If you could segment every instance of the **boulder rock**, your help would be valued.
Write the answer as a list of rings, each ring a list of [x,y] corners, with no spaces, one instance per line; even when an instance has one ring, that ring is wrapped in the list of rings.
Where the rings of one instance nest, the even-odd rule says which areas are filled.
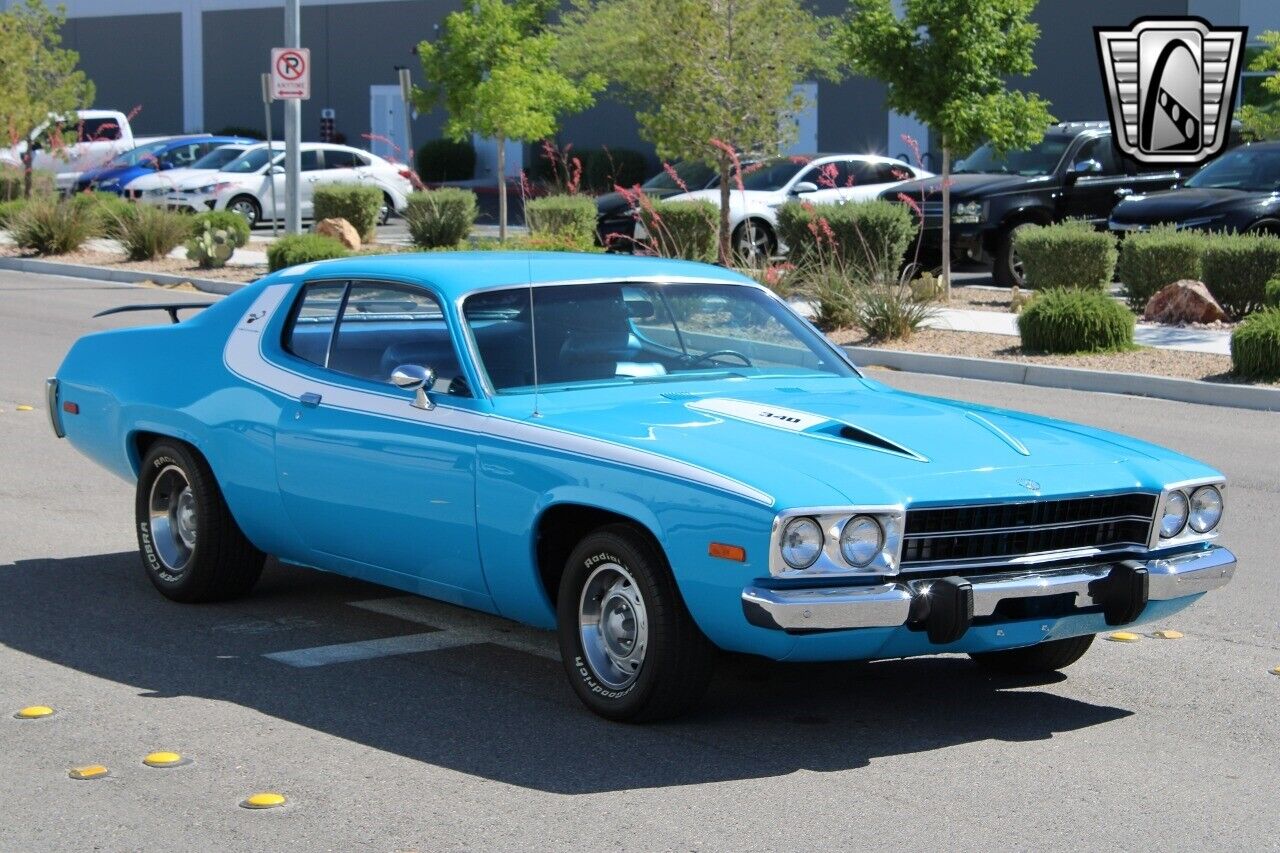
[[[1151,297],[1145,307],[1143,320],[1169,324],[1213,323],[1228,320],[1227,315],[1203,282],[1191,280],[1180,280],[1163,288]]]
[[[328,236],[341,242],[348,250],[355,251],[361,249],[361,239],[357,230],[345,218],[330,218],[321,220],[314,225],[313,231],[317,234]]]

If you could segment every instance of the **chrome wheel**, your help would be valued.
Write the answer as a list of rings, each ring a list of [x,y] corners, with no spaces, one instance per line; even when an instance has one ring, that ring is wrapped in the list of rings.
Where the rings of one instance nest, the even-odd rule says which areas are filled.
[[[757,261],[768,260],[772,252],[772,237],[766,226],[758,223],[744,223],[737,228],[734,246],[736,254],[747,261]]]
[[[152,484],[149,500],[150,529],[156,554],[167,570],[176,575],[181,573],[190,561],[197,542],[197,505],[194,493],[185,473],[174,464],[163,469]]]
[[[634,579],[626,569],[615,563],[605,563],[595,569],[584,586],[579,605],[579,629],[586,662],[596,679],[616,691],[631,685],[639,676],[648,646],[648,620],[643,598]]]
[[[260,215],[258,207],[252,200],[243,197],[235,199],[229,203],[227,210],[236,213],[246,220],[251,228],[256,225]]]

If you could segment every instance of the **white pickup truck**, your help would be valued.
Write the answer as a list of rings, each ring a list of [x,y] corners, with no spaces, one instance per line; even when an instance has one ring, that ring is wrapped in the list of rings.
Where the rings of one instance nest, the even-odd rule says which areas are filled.
[[[0,150],[0,164],[21,168],[23,156],[32,140],[42,140],[35,146],[32,168],[55,173],[57,187],[62,193],[70,191],[82,171],[104,165],[118,154],[148,140],[134,137],[128,116],[121,111],[86,109],[66,117],[53,116],[31,133],[28,139],[12,147]],[[65,136],[66,145],[49,145],[47,132],[52,125],[58,125],[68,131],[74,130],[74,141]]]

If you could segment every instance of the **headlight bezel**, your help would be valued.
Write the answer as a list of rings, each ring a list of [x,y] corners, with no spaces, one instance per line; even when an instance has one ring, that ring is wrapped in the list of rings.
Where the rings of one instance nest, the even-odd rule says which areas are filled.
[[[838,507],[810,507],[787,510],[775,516],[770,544],[769,565],[770,574],[776,578],[832,578],[895,575],[899,572],[905,514],[903,505],[859,505]],[[817,558],[805,568],[795,568],[785,561],[781,553],[782,535],[792,521],[801,517],[811,519],[817,523],[823,535],[823,543]],[[879,525],[882,539],[880,548],[871,560],[861,566],[851,564],[843,555],[841,539],[845,526],[854,519],[867,515]]]
[[[1227,484],[1221,476],[1200,478],[1172,483],[1165,486],[1160,493],[1152,523],[1149,548],[1153,550],[1159,550],[1182,545],[1210,541],[1219,536],[1225,519]],[[1190,523],[1192,511],[1192,497],[1198,490],[1211,486],[1218,492],[1221,502],[1221,508],[1216,523],[1202,531],[1195,530]],[[1182,492],[1186,498],[1188,510],[1186,520],[1177,533],[1171,536],[1162,536],[1161,523],[1167,502],[1175,492]]]

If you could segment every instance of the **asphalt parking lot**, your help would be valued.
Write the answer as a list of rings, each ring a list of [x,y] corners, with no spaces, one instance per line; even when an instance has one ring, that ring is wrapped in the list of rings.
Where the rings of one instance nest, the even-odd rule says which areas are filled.
[[[569,691],[549,635],[339,577],[270,564],[254,596],[229,604],[183,607],[160,598],[141,572],[132,528],[133,488],[96,467],[50,433],[41,389],[73,339],[87,331],[137,323],[138,317],[89,318],[103,308],[140,301],[190,301],[188,294],[0,272],[0,849],[552,849],[739,850],[762,849],[1274,849],[1280,846],[1280,679],[1268,671],[1280,665],[1280,593],[1273,554],[1280,543],[1280,415],[1149,400],[890,373],[876,377],[905,388],[1029,410],[1124,431],[1202,457],[1230,477],[1225,541],[1242,560],[1235,581],[1168,623],[1183,639],[1098,644],[1067,674],[1032,683],[992,679],[958,656],[862,664],[785,666],[747,659],[726,660],[700,712],[678,722],[644,727],[610,724],[588,714]],[[237,806],[247,794],[282,791],[289,805],[256,813]],[[170,770],[144,767],[140,759],[153,750],[176,750],[190,761]],[[96,763],[110,767],[104,779],[72,781],[67,768]],[[19,722],[12,712],[36,703],[57,709],[51,718]]]

